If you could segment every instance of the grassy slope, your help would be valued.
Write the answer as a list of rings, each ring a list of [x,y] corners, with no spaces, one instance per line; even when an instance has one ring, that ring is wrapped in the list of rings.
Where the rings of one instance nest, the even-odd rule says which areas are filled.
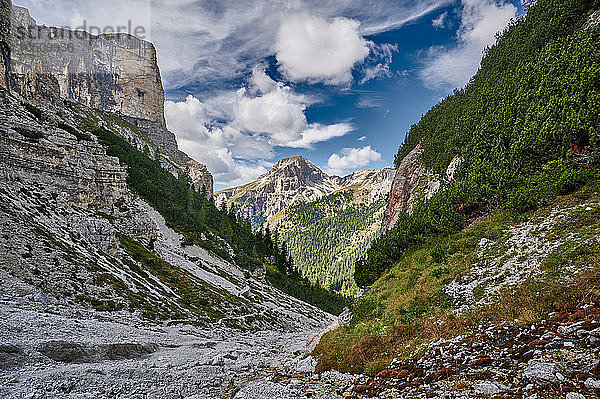
[[[457,233],[439,236],[421,245],[414,246],[404,253],[399,261],[374,284],[353,307],[354,318],[350,324],[326,335],[314,352],[319,358],[318,369],[322,371],[333,368],[344,371],[375,373],[386,367],[395,356],[409,353],[417,344],[462,334],[481,324],[500,323],[528,323],[545,318],[550,312],[568,309],[589,300],[591,295],[598,298],[600,283],[600,199],[597,177],[590,185],[574,194],[560,197],[544,208],[517,216],[502,211],[486,217]],[[500,290],[491,302],[494,306],[476,307],[457,316],[452,310],[458,304],[444,292],[444,287],[455,278],[469,275],[473,266],[495,260],[510,262],[510,234],[515,226],[538,225],[549,218],[557,220],[549,233],[539,233],[538,239],[556,248],[541,258],[532,252],[522,252],[520,262],[536,261],[542,272],[526,279],[519,285]],[[488,255],[491,259],[482,258],[479,244],[484,237],[496,246]],[[484,287],[473,289],[475,301],[482,299]]]

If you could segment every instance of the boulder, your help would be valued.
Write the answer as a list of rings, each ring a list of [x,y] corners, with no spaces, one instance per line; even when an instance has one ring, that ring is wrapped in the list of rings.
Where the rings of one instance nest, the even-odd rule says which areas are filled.
[[[525,370],[524,374],[527,379],[536,384],[540,386],[545,386],[549,385],[558,381],[557,376],[560,370],[558,366],[554,363],[548,362],[544,362],[537,360],[531,360]]]
[[[495,384],[490,382],[483,382],[481,383],[476,385],[475,388],[475,394],[477,395],[489,397],[499,393],[500,392],[500,388]]]

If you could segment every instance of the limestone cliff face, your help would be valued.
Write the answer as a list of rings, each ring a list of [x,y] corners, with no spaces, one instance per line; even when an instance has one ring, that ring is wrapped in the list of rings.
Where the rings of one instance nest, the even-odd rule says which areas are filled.
[[[217,320],[227,320],[227,328],[296,330],[311,325],[313,317],[330,317],[264,283],[248,277],[246,271],[234,263],[230,263],[195,245],[184,245],[183,236],[167,227],[165,219],[127,186],[127,169],[115,158],[108,155],[106,149],[89,130],[85,117],[92,117],[100,126],[135,142],[135,128],[116,117],[78,104],[28,104],[17,94],[2,89],[4,101],[0,106],[0,242],[0,296],[6,298],[8,294],[21,297],[41,291],[65,303],[103,310],[135,310],[152,320],[157,316],[187,321],[213,329],[220,326]],[[164,268],[159,272],[131,254],[131,245],[160,257]],[[189,295],[180,295],[181,280],[191,285],[198,300],[189,306]],[[165,272],[177,278],[164,280]],[[222,240],[214,236],[216,246]]]
[[[147,149],[150,139],[151,147],[156,146],[163,166],[175,175],[185,173],[196,189],[200,190],[204,187],[210,196],[213,191],[213,178],[205,166],[193,160],[178,149],[175,135],[166,128],[164,117],[164,94],[154,46],[150,43],[127,34],[94,35],[38,25],[26,9],[12,5],[10,0],[0,0],[0,87],[19,95],[26,101],[38,103],[45,102],[56,105],[64,99],[92,108],[126,117],[132,125],[140,129],[140,137],[126,137],[141,150]]]
[[[8,76],[10,68],[10,44],[9,46],[11,19],[10,18],[12,5],[10,0],[0,0],[0,87],[7,89],[8,87]]]
[[[27,180],[41,185],[57,187],[57,201],[83,209],[94,209],[110,213],[116,207],[115,203],[127,193],[126,179],[127,175],[126,167],[120,166],[118,158],[107,156],[101,145],[92,141],[79,141],[72,135],[60,129],[42,131],[39,124],[22,108],[13,105],[12,110],[7,107],[0,108],[0,151],[0,177],[6,181]]]
[[[384,215],[384,219],[382,223],[382,233],[390,230],[396,223],[399,217],[402,212],[411,212],[414,205],[418,198],[429,199],[433,193],[439,189],[439,183],[432,174],[427,172],[420,162],[419,157],[424,149],[419,145],[412,150],[402,161],[396,171],[389,196],[388,205]]]
[[[439,190],[441,183],[438,177],[427,170],[422,164],[419,158],[424,149],[419,144],[403,159],[396,171],[389,196],[387,209],[384,214],[384,218],[381,229],[383,233],[393,228],[399,218],[401,213],[405,212],[412,213],[414,206],[420,201],[425,201],[429,199]],[[462,159],[457,156],[452,161],[447,169],[445,179],[451,180]]]
[[[117,113],[131,117],[164,123],[164,94],[154,46],[150,43],[127,34],[115,34],[95,36],[86,33],[39,26],[26,9],[14,6],[12,10],[10,43],[11,47],[11,67],[16,80],[16,88],[27,100],[36,94],[30,82],[31,76],[49,75],[53,77],[59,90],[59,97],[81,103],[90,107]]]

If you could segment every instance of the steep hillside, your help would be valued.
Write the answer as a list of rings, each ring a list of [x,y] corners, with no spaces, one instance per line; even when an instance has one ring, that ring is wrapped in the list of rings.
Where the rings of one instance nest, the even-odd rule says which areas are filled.
[[[98,123],[107,126],[108,122],[100,112],[78,108],[88,118],[81,120],[79,114],[66,109],[36,108],[8,95],[0,110],[2,179],[1,184],[2,207],[0,221],[4,238],[1,245],[2,290],[6,293],[34,293],[38,290],[73,303],[86,303],[98,310],[139,310],[146,318],[158,320],[177,319],[203,324],[219,322],[232,327],[257,328],[288,322],[281,318],[280,304],[290,300],[289,308],[294,314],[305,306],[300,302],[288,299],[260,280],[260,271],[244,260],[243,249],[219,237],[220,232],[206,224],[201,237],[194,238],[189,230],[183,230],[187,222],[176,219],[151,197],[152,189],[145,189],[135,181],[135,165],[109,155],[101,144],[109,137],[118,141],[120,136],[107,130],[82,130],[94,115]],[[164,169],[162,185],[171,182],[173,196],[179,181]],[[144,159],[144,155],[121,138],[120,147]],[[148,165],[154,164],[153,178],[160,174],[160,164],[146,157]],[[170,203],[167,207],[176,213],[187,214]],[[156,180],[146,180],[143,184],[157,184]],[[236,265],[233,260],[239,261],[246,269]],[[219,215],[218,210],[212,205],[214,215]],[[204,204],[205,213],[212,208]],[[161,209],[166,218],[154,209]],[[220,253],[227,261],[213,254]]]
[[[279,161],[267,174],[247,185],[218,192],[214,195],[218,204],[225,203],[253,222],[255,228],[266,225],[273,231],[277,231],[278,237],[286,242],[288,250],[301,274],[316,283],[347,295],[354,295],[358,291],[353,279],[355,261],[364,255],[371,242],[379,233],[382,217],[393,176],[393,168],[359,171],[345,177],[329,176],[306,159],[298,156]]]
[[[473,395],[490,390],[499,397],[526,397],[536,393],[545,398],[577,392],[593,398],[598,377],[600,289],[600,263],[599,186],[597,181],[572,195],[560,197],[547,206],[516,218],[507,213],[499,213],[479,220],[463,231],[429,240],[409,248],[395,265],[370,287],[352,307],[353,318],[349,324],[325,336],[316,349],[320,371],[332,368],[353,373],[363,371],[374,376],[370,382],[357,388],[360,393],[396,395],[401,392],[404,397],[417,397],[425,392]]]
[[[296,265],[304,275],[310,279],[345,295],[355,295],[358,291],[353,278],[354,262],[365,254],[373,239],[378,237],[387,197],[383,194],[370,199],[373,192],[370,185],[358,185],[347,188],[314,201],[295,204],[282,211],[275,226],[280,238],[286,242]],[[385,186],[390,187],[387,177]],[[383,172],[389,174],[390,170]]]
[[[354,392],[384,397],[461,396],[528,397],[597,397],[600,384],[598,369],[599,246],[598,205],[599,180],[600,30],[596,25],[598,1],[539,1],[528,10],[527,16],[513,23],[487,51],[477,74],[464,89],[458,90],[432,109],[411,130],[397,156],[398,173],[393,185],[387,220],[389,231],[374,242],[365,258],[356,263],[355,279],[366,291],[352,306],[353,319],[348,325],[326,335],[317,348],[320,370],[366,371],[375,377],[367,384],[356,388]],[[439,188],[428,184],[437,179]]]
[[[484,57],[481,68],[470,84],[431,109],[409,133],[397,156],[398,166],[418,146],[423,147],[418,159],[427,172],[443,176],[454,158],[459,156],[462,160],[451,181],[428,200],[412,207],[412,214],[398,212],[395,227],[377,241],[366,260],[357,265],[356,281],[361,286],[369,285],[394,263],[407,247],[428,237],[456,231],[469,223],[473,219],[497,209],[505,209],[520,213],[544,204],[557,195],[574,190],[589,178],[589,169],[598,159],[598,130],[599,123],[597,26],[581,31],[593,2],[560,2],[550,5],[544,2],[532,8],[526,18],[513,24]],[[557,185],[548,184],[557,179]]]
[[[37,26],[25,10],[4,1],[1,15],[5,78],[1,91],[0,120],[1,211],[2,237],[0,263],[3,292],[10,296],[32,294],[39,290],[66,303],[102,311],[128,310],[155,321],[176,320],[207,326],[216,323],[224,326],[255,329],[270,328],[294,329],[306,322],[315,326],[330,318],[327,314],[284,294],[266,282],[265,275],[271,260],[287,266],[289,260],[270,236],[253,232],[247,222],[226,211],[217,209],[212,200],[212,178],[205,167],[192,161],[178,150],[173,134],[165,130],[161,104],[148,99],[163,96],[153,45],[128,36],[106,37],[85,36],[84,41],[72,32],[58,29],[60,40],[70,40],[75,47],[62,59],[38,52],[27,52],[24,44],[14,40],[47,40],[21,36],[20,27]],[[51,28],[41,27],[42,33],[55,32]],[[141,96],[142,89],[153,92]],[[81,70],[71,71],[66,67],[76,67]],[[78,76],[84,81],[72,82]]]

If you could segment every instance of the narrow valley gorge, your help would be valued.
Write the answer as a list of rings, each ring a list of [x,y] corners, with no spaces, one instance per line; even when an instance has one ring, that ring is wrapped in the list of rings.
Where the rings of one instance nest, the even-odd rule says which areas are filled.
[[[26,8],[0,1],[0,398],[335,399],[458,398],[591,399],[600,397],[600,5],[599,0],[542,0],[526,4],[520,17],[512,20],[485,51],[478,72],[462,87],[438,102],[402,137],[399,131],[395,164],[381,169],[360,169],[382,157],[368,146],[369,163],[345,147],[340,154],[353,158],[352,172],[343,177],[298,155],[263,164],[250,183],[225,189],[213,163],[202,164],[183,151],[190,141],[166,124],[165,95],[156,47],[151,42],[123,33],[92,34],[41,25]],[[235,93],[239,101],[249,92],[293,97],[290,87],[271,79],[259,82],[254,68],[251,85]],[[227,129],[208,125],[201,114],[191,124],[212,141],[235,140],[235,134],[215,139]],[[37,47],[67,46],[70,51],[36,51]],[[311,151],[318,140],[288,147]],[[258,133],[250,136],[263,146],[271,139]],[[275,108],[268,123],[274,123],[282,109]],[[320,126],[302,120],[312,134]],[[333,18],[323,23],[342,24],[350,20]],[[218,99],[232,109],[232,96]],[[326,87],[338,84],[332,79],[322,81]],[[291,80],[292,70],[280,75]]]

